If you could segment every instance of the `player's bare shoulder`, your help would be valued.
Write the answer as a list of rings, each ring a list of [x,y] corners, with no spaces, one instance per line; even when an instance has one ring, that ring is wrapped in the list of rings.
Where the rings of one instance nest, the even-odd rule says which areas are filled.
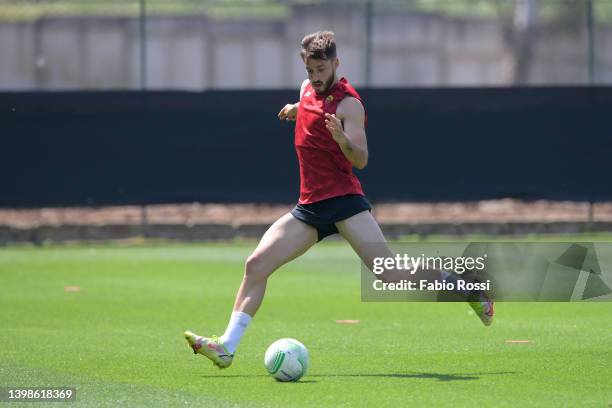
[[[302,83],[300,89],[300,99],[301,99],[308,84],[309,84],[309,80],[307,77]]]
[[[341,119],[350,118],[358,120],[363,120],[365,114],[365,110],[361,102],[356,97],[348,96],[343,98],[338,105],[336,112],[336,116]]]

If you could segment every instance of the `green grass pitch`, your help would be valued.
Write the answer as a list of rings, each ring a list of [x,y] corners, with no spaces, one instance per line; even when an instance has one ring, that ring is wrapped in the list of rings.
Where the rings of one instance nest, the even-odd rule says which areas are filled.
[[[346,243],[331,242],[318,244],[310,252],[276,272],[269,282],[265,302],[245,335],[232,367],[221,372],[203,357],[194,355],[181,335],[187,328],[201,334],[223,334],[235,294],[241,278],[244,259],[255,245],[250,243],[174,245],[69,247],[7,247],[0,252],[0,386],[72,386],[78,388],[76,406],[165,406],[192,405],[212,407],[274,406],[293,407],[383,406],[606,407],[612,406],[612,303],[497,303],[495,324],[486,329],[464,304],[404,303],[361,303],[360,298],[359,261]],[[301,340],[310,350],[311,365],[308,373],[299,383],[278,383],[266,374],[262,358],[268,345],[283,336]],[[337,324],[338,319],[358,319],[358,324]],[[66,286],[80,286],[79,292],[64,291]],[[526,343],[508,343],[508,340],[530,340]],[[42,402],[18,406],[45,406]]]

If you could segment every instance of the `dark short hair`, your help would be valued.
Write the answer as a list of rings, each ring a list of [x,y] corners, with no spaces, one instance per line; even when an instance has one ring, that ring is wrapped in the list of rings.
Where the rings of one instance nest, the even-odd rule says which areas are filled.
[[[305,62],[307,58],[321,59],[324,60],[330,60],[336,57],[336,46],[334,33],[330,31],[319,31],[306,35],[302,40],[301,45],[302,49],[300,55]]]

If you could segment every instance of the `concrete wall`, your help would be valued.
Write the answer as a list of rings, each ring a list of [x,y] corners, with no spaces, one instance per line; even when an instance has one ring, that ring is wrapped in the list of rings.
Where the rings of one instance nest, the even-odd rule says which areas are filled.
[[[172,17],[151,17],[148,21],[147,61],[147,85],[151,89],[272,88],[297,87],[306,75],[299,55],[299,43],[304,34],[321,29],[330,29],[336,32],[341,62],[340,74],[349,77],[358,87],[365,83],[365,14],[362,8],[343,5],[319,6],[294,6],[290,18],[285,21],[212,21],[202,16]],[[139,42],[138,20],[132,18],[81,17],[77,18],[44,18],[32,23],[0,23],[0,90],[55,89],[138,89],[140,85]],[[440,15],[377,11],[373,18],[371,86],[389,87],[408,86],[497,85],[509,83],[512,57],[506,48],[496,21],[451,18]],[[531,84],[583,84],[588,82],[587,39],[584,32],[569,34],[541,31],[534,47],[534,57],[529,71]],[[596,78],[599,83],[612,83],[612,27],[599,27],[596,31]]]

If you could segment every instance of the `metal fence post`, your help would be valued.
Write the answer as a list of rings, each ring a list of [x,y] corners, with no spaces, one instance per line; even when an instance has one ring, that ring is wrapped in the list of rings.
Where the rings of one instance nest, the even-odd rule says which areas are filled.
[[[146,90],[147,86],[147,48],[146,5],[146,0],[139,0],[139,27],[140,49],[140,90]]]
[[[595,60],[594,37],[594,19],[593,0],[587,0],[586,4],[587,10],[587,19],[588,41],[588,64],[589,84],[592,85],[595,83]]]
[[[372,0],[367,0],[365,6],[365,37],[366,42],[365,47],[365,84],[368,88],[371,84],[371,75],[372,53],[372,20],[373,4]]]

